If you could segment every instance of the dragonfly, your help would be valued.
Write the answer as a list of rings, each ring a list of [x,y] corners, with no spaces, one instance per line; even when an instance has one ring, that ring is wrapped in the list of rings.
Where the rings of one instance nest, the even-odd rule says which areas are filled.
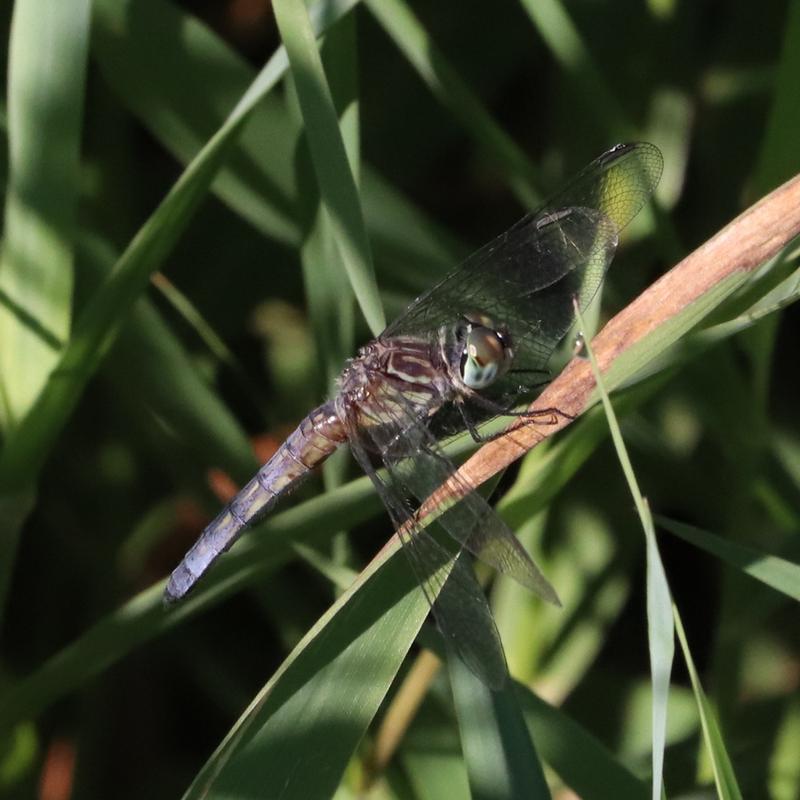
[[[393,522],[413,570],[447,644],[488,687],[500,690],[509,677],[501,641],[488,602],[473,570],[470,554],[552,603],[559,604],[555,590],[510,529],[474,487],[459,485],[459,500],[437,510],[433,527],[420,518],[419,507],[442,483],[460,480],[441,443],[466,430],[478,442],[487,440],[479,428],[497,416],[522,417],[533,424],[551,421],[558,410],[517,410],[545,386],[551,356],[574,324],[576,305],[584,310],[596,295],[617,248],[620,232],[648,201],[660,178],[664,159],[652,143],[619,144],[598,157],[549,200],[479,250],[415,301],[375,339],[363,346],[342,370],[334,396],[307,416],[228,506],[208,525],[168,580],[164,600],[169,604],[179,601],[253,522],[266,514],[316,467],[345,443],[375,486]]]

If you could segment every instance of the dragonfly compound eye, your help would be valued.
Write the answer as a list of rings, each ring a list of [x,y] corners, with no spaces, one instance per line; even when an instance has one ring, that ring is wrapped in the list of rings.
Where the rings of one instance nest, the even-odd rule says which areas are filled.
[[[511,357],[511,352],[501,335],[497,332],[486,327],[476,326],[471,329],[466,338],[460,364],[461,379],[471,389],[480,390],[489,386],[507,370]]]

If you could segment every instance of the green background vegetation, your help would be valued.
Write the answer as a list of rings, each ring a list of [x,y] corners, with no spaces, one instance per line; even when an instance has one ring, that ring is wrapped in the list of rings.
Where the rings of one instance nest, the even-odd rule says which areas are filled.
[[[632,225],[609,274],[600,316],[610,316],[752,202],[800,171],[800,3],[521,0],[517,2],[354,0],[311,7],[340,136],[299,0],[213,3],[152,0],[19,0],[2,8],[8,91],[0,110],[0,174],[5,196],[0,304],[0,792],[16,797],[134,798],[211,797],[473,797],[650,797],[654,713],[667,715],[663,777],[668,797],[800,797],[800,659],[796,602],[800,593],[800,434],[797,421],[797,252],[788,246],[750,283],[612,396],[639,486],[657,517],[658,546],[694,667],[677,648],[668,700],[651,689],[649,650],[669,660],[646,609],[660,590],[627,486],[599,406],[504,475],[495,494],[500,512],[541,562],[565,604],[558,611],[499,579],[489,592],[518,690],[491,696],[457,663],[437,675],[387,768],[375,769],[373,749],[384,715],[420,650],[412,643],[427,611],[402,558],[386,555],[368,574],[355,577],[392,532],[380,503],[346,457],[338,458],[238,546],[188,602],[166,613],[159,604],[164,579],[234,485],[243,483],[299,419],[323,398],[346,357],[417,294],[616,141],[644,139],[662,148],[666,167],[653,210]],[[285,54],[261,68],[284,40],[293,70],[285,77]],[[440,650],[435,630],[425,623],[421,641]]]

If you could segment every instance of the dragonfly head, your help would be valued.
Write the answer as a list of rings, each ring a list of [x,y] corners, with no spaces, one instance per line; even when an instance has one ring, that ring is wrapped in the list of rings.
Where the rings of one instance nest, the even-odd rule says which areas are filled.
[[[458,348],[457,353],[459,360],[458,369],[461,380],[468,388],[479,391],[486,388],[507,371],[513,358],[513,351],[509,334],[484,313],[469,313],[464,316],[457,331]]]

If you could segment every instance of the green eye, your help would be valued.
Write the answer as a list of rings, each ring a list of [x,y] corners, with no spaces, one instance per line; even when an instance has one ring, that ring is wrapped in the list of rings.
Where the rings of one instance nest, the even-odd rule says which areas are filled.
[[[495,331],[481,326],[470,330],[465,341],[460,367],[461,377],[463,381],[469,388],[477,390],[485,388],[494,382],[507,368],[510,357],[510,352],[501,338]]]

